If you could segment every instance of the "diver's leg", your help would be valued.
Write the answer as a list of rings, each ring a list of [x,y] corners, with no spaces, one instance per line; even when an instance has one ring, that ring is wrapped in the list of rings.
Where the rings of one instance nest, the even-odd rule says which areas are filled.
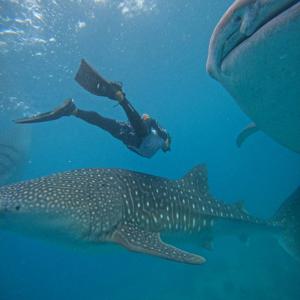
[[[115,137],[120,139],[119,135],[121,128],[121,124],[117,121],[112,119],[106,118],[95,112],[91,111],[85,111],[77,108],[73,115],[83,120],[88,123],[96,126],[101,128],[110,133]]]
[[[125,98],[121,101],[119,101],[120,104],[124,110],[127,116],[130,123],[134,129],[136,133],[139,137],[143,137],[147,135],[148,134],[148,130],[147,127],[142,119],[140,115],[126,98],[124,97]]]

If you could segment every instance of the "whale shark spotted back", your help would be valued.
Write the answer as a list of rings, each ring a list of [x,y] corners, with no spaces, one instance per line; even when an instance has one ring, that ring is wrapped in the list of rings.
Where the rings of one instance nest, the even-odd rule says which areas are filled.
[[[289,235],[289,241],[299,241],[299,228],[294,227],[295,231],[284,231],[291,223],[295,224],[299,217],[299,213],[290,212],[287,221],[287,215],[281,213],[275,218],[269,221],[263,221],[251,216],[239,205],[229,205],[215,200],[208,190],[207,179],[207,172],[205,166],[197,166],[181,179],[173,180],[121,169],[85,169],[70,171],[6,186],[0,188],[0,228],[6,229],[43,238],[47,238],[57,240],[61,239],[65,242],[79,244],[83,246],[105,242],[117,243],[133,251],[154,255],[176,261],[193,264],[199,264],[205,261],[203,257],[180,249],[161,240],[160,234],[170,232],[199,233],[199,240],[201,235],[214,237],[214,229],[218,222],[230,222],[235,225],[238,231],[245,227],[262,228],[275,228],[279,231]],[[294,204],[300,202],[299,190],[291,202],[282,211],[287,212],[291,206],[300,208]],[[293,246],[294,250],[289,252],[299,256],[299,250]]]

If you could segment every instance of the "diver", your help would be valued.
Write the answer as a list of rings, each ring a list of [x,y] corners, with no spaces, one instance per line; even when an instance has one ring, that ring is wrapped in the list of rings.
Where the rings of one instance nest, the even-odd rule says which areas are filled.
[[[121,83],[106,80],[93,69],[86,61],[82,59],[79,69],[74,79],[86,90],[93,94],[106,97],[119,103],[127,115],[128,122],[123,122],[104,117],[93,111],[85,111],[77,108],[73,99],[68,99],[59,107],[52,111],[17,120],[14,122],[24,124],[50,121],[58,119],[65,116],[74,116],[86,122],[99,127],[108,132],[113,136],[121,141],[131,150],[144,157],[150,158],[160,149],[164,152],[170,151],[171,138],[167,131],[159,126],[156,120],[152,118],[147,114],[140,115],[131,104],[126,97],[125,93],[123,92]]]

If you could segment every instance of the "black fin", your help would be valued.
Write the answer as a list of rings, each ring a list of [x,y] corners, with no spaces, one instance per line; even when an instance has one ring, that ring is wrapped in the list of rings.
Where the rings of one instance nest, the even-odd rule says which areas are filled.
[[[245,128],[241,131],[236,140],[236,143],[239,148],[240,148],[247,138],[252,135],[259,131],[259,130],[255,123],[251,123]]]
[[[75,80],[86,90],[94,95],[107,97],[111,99],[116,100],[115,94],[119,91],[123,93],[122,86],[119,82],[115,82],[109,81],[104,78],[96,71],[82,58],[79,69],[75,76]]]
[[[205,259],[202,257],[182,250],[175,247],[167,244],[161,241],[159,233],[153,232],[149,232],[141,229],[134,225],[123,225],[115,231],[112,237],[112,241],[116,242],[122,245],[128,249],[134,251],[157,256],[167,259],[183,263],[194,264],[200,264],[205,262]]]
[[[15,122],[19,124],[36,123],[45,122],[55,120],[60,118],[64,116],[68,116],[72,114],[76,107],[72,99],[68,99],[64,101],[64,102],[61,106],[51,111],[44,113],[38,114],[33,116],[15,120]]]
[[[282,226],[283,229],[281,233],[280,239],[280,243],[283,248],[292,256],[300,262],[300,185],[283,203],[272,220],[276,225]]]

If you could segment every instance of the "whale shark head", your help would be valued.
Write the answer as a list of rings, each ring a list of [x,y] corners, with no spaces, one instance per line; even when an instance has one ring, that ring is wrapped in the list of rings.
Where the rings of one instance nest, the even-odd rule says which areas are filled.
[[[64,240],[68,239],[77,240],[89,240],[112,227],[118,222],[122,211],[119,207],[121,198],[118,186],[111,188],[110,184],[111,178],[109,170],[100,171],[96,170],[75,170],[76,171],[41,178],[38,180],[31,180],[14,184],[15,185],[4,186],[0,188],[0,221],[2,225],[0,227],[12,231],[44,239]]]
[[[278,143],[298,153],[300,152],[300,100],[299,96],[300,88],[299,82],[300,78],[300,62],[299,58],[300,48],[300,1],[288,0],[246,0],[234,1],[232,6],[227,10],[216,27],[212,35],[209,47],[207,63],[207,72],[227,90],[242,110],[255,124],[257,129],[262,131]]]
[[[228,54],[234,49],[238,48],[241,43],[253,35],[253,34],[272,20],[275,19],[299,1],[297,0],[236,0],[229,8],[220,20],[213,33],[210,42],[206,67],[208,73],[217,80],[222,76],[222,64]]]

